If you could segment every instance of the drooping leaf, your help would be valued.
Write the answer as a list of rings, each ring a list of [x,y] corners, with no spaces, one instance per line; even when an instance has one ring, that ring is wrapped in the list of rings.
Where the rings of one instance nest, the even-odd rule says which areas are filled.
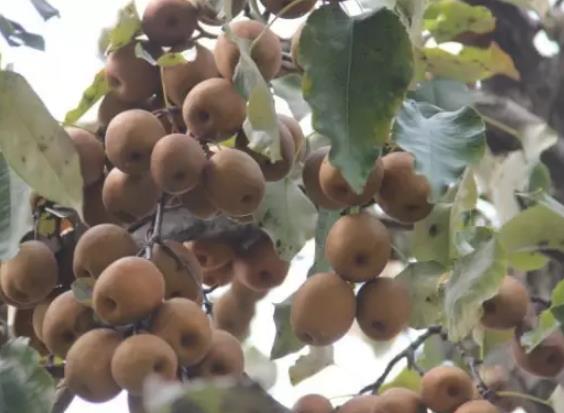
[[[41,51],[45,50],[45,42],[42,36],[37,34],[28,32],[22,25],[12,20],[8,19],[1,14],[0,15],[0,32],[10,47],[11,46],[16,47],[24,45]]]
[[[296,352],[303,348],[306,345],[296,337],[292,329],[290,322],[291,305],[293,296],[290,296],[281,303],[275,304],[275,308],[273,318],[276,329],[276,333],[269,359],[274,360]]]
[[[317,223],[315,233],[315,251],[314,262],[307,275],[310,276],[320,272],[326,272],[330,270],[330,266],[325,257],[325,242],[329,231],[333,225],[340,217],[340,211],[335,211],[323,209],[319,209],[318,214]]]
[[[116,24],[114,26],[108,34],[108,51],[112,51],[120,48],[130,43],[133,39],[141,30],[141,20],[135,5],[133,0],[119,10]]]
[[[445,297],[444,308],[446,319],[446,327],[451,341],[458,341],[466,337],[478,323],[482,315],[482,303],[491,298],[498,292],[503,278],[506,274],[507,268],[507,258],[502,246],[494,235],[490,240],[483,243],[472,253],[459,259],[455,264],[452,274],[445,288]]]
[[[449,262],[450,229],[451,205],[443,203],[440,203],[435,205],[430,214],[425,218],[415,224],[412,236],[412,254],[420,261],[435,261],[446,266]]]
[[[468,46],[465,46],[459,54],[454,54],[437,47],[433,48],[426,48],[422,51],[424,60],[423,63],[428,71],[437,76],[448,78],[468,83],[486,79],[495,75],[505,75],[515,80],[520,80],[520,75],[514,65],[513,59],[494,42],[487,49]]]
[[[452,40],[458,35],[465,32],[479,33],[479,34],[491,32],[495,29],[495,18],[487,7],[481,6],[473,6],[467,3],[457,0],[440,0],[430,3],[425,12],[425,17],[424,26],[433,36],[438,43],[445,42]]]
[[[442,109],[448,111],[455,111],[472,104],[473,100],[466,84],[455,80],[440,78],[435,78],[431,80],[423,82],[413,93],[411,97],[417,101],[429,103]]]
[[[294,181],[288,178],[279,181],[267,183],[266,190],[263,200],[254,214],[255,220],[260,227],[267,232],[273,241],[277,251],[281,258],[289,261],[299,252],[306,242],[314,236],[317,211],[315,207]]]
[[[556,318],[550,309],[548,309],[541,312],[538,318],[537,325],[531,330],[524,333],[521,337],[520,342],[527,352],[531,352],[549,336],[561,328],[561,323]]]
[[[334,351],[333,346],[316,347],[310,346],[308,354],[300,356],[296,361],[289,369],[290,382],[294,386],[304,380],[313,376],[325,368],[333,364],[334,362],[333,355]]]
[[[12,258],[17,253],[20,241],[24,234],[30,230],[32,225],[31,209],[29,203],[30,189],[9,167],[0,152],[0,260],[6,260]]]
[[[302,82],[302,76],[296,73],[292,73],[272,80],[271,82],[274,93],[286,101],[290,110],[295,118],[299,121],[311,112],[309,106],[303,97],[301,88]]]
[[[250,346],[244,350],[245,369],[245,373],[253,380],[257,382],[265,389],[270,389],[276,383],[277,375],[277,365],[270,359],[254,346]]]
[[[88,277],[78,277],[71,285],[71,289],[73,293],[75,299],[82,304],[87,306],[91,306],[92,302],[93,290],[95,282],[95,279]]]
[[[385,8],[355,17],[350,17],[335,3],[316,9],[309,17],[300,37],[300,61],[305,71],[303,83],[303,95],[312,108],[314,129],[329,138],[332,144],[330,155],[331,163],[341,170],[345,178],[355,191],[361,191],[380,151],[380,147],[388,140],[391,121],[399,108],[413,75],[412,48],[405,28],[393,12]]]
[[[64,125],[71,125],[76,123],[93,105],[110,91],[110,87],[106,77],[105,69],[101,69],[96,75],[92,83],[87,87],[83,93],[80,101],[77,106],[66,114],[64,121]]]
[[[476,182],[471,169],[467,168],[459,185],[456,193],[454,201],[450,210],[449,227],[449,256],[452,260],[471,252],[472,248],[465,237],[465,223],[468,212],[475,208],[478,198],[478,192]]]
[[[72,141],[65,131],[49,113],[41,100],[22,76],[14,72],[0,71],[0,147],[8,164],[27,184],[45,198],[65,206],[73,208],[80,214],[82,213],[83,191],[83,182],[80,170],[79,157]]]
[[[33,5],[37,11],[42,17],[44,20],[48,20],[53,17],[57,16],[58,17],[60,16],[59,11],[45,0],[30,0]]]
[[[444,278],[446,270],[443,266],[435,262],[416,262],[408,265],[396,278],[404,281],[409,288],[411,300],[411,311],[409,323],[410,327],[418,329],[427,327],[431,325],[439,323],[443,317],[443,304],[444,296],[443,287],[441,281]]]
[[[378,393],[381,394],[387,390],[391,388],[403,388],[411,390],[417,393],[421,392],[421,376],[414,370],[406,368],[393,378],[393,379],[381,386]]]
[[[44,369],[39,366],[40,356],[28,343],[30,339],[21,337],[10,341],[0,348],[0,412],[35,413],[50,413],[55,397],[55,386],[53,378]]]
[[[484,153],[485,147],[485,126],[479,114],[473,109],[468,106],[454,112],[441,111],[438,107],[410,100],[405,102],[402,110],[396,120],[393,130],[393,140],[405,150],[413,154],[415,158],[415,168],[417,172],[425,176],[431,185],[431,202],[437,202],[450,185],[456,182],[462,174],[467,166],[480,160]]]

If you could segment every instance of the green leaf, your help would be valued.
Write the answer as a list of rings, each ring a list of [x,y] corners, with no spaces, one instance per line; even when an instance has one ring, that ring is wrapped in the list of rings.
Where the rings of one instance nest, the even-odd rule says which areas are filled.
[[[412,98],[417,101],[429,103],[442,109],[448,111],[455,111],[472,104],[473,100],[466,84],[455,80],[440,78],[435,78],[431,80],[423,82],[412,94]]]
[[[55,397],[55,385],[53,379],[39,364],[40,356],[33,348],[28,345],[29,339],[21,337],[10,341],[0,348],[0,412],[35,413],[50,413]]]
[[[300,62],[305,71],[303,82],[303,95],[312,108],[314,130],[330,138],[332,145],[330,156],[331,163],[338,168],[354,190],[359,193],[364,186],[382,146],[388,139],[391,122],[400,106],[413,75],[412,48],[406,31],[396,14],[385,8],[360,16],[350,17],[335,3],[316,9],[309,17],[300,37]]]
[[[501,244],[494,235],[490,240],[483,243],[472,253],[461,258],[455,264],[451,277],[446,285],[444,309],[446,317],[446,327],[451,341],[459,341],[467,336],[478,323],[482,315],[482,303],[497,294],[507,270],[507,258]]]
[[[441,282],[445,275],[446,269],[438,263],[434,262],[416,262],[408,265],[396,278],[405,281],[405,284],[409,286],[412,307],[409,324],[413,329],[425,328],[431,325],[441,322],[443,315],[443,304],[444,296]]]
[[[482,158],[485,148],[485,126],[479,114],[473,109],[468,106],[454,112],[441,111],[438,107],[410,100],[405,102],[402,110],[396,120],[393,131],[393,139],[401,147],[415,156],[415,170],[425,176],[431,185],[431,202],[437,202],[450,185],[456,182],[469,164],[477,162]]]
[[[267,183],[263,200],[254,214],[255,220],[260,227],[267,232],[272,239],[279,255],[283,259],[289,261],[300,251],[307,241],[314,236],[317,211],[315,207],[294,181],[288,178],[279,181]]]
[[[197,57],[197,48],[193,47],[182,52],[167,52],[161,55],[156,61],[156,65],[163,67],[168,67],[186,63],[194,61]]]
[[[483,6],[473,6],[458,0],[439,0],[431,3],[425,12],[424,21],[424,28],[430,32],[438,43],[446,42],[452,40],[458,35],[465,32],[482,33],[488,33],[495,29],[496,20],[489,9]]]
[[[117,22],[108,34],[109,45],[108,43],[108,51],[112,51],[120,48],[130,43],[137,34],[141,32],[141,20],[137,11],[134,0],[132,0],[118,12]]]
[[[549,168],[542,162],[539,162],[532,170],[530,174],[529,181],[528,191],[532,193],[551,193],[553,186]]]
[[[396,376],[390,381],[381,386],[378,392],[380,395],[387,390],[393,388],[403,388],[411,390],[417,393],[421,392],[421,377],[416,371],[406,368]]]
[[[469,46],[465,46],[460,53],[454,54],[437,47],[435,48],[425,48],[422,53],[423,64],[429,72],[437,76],[454,79],[462,82],[469,83],[489,78],[495,75],[505,75],[515,80],[520,80],[520,75],[515,66],[512,58],[497,45],[494,41],[487,49]]]
[[[473,331],[473,338],[480,347],[481,359],[485,359],[491,352],[506,344],[512,340],[515,334],[513,329],[498,330],[496,329],[487,329],[478,324]]]
[[[296,337],[291,327],[290,320],[291,307],[293,296],[291,296],[282,302],[274,305],[275,307],[273,318],[276,329],[276,333],[269,359],[274,360],[296,352],[303,348],[306,345]]]
[[[281,77],[271,80],[272,87],[275,94],[285,100],[292,114],[298,121],[302,119],[311,112],[309,106],[303,97],[301,88],[302,82],[302,77],[300,74],[292,73]]]
[[[315,251],[314,262],[308,272],[308,276],[310,276],[320,272],[325,272],[330,271],[331,268],[325,257],[325,242],[328,234],[332,226],[340,217],[340,211],[321,209],[318,212],[317,223],[315,233]]]
[[[538,318],[537,325],[531,330],[524,333],[521,337],[520,342],[527,352],[531,352],[549,336],[556,331],[560,329],[561,323],[556,318],[550,309],[548,309],[541,312]]]
[[[110,87],[106,77],[105,69],[101,69],[95,76],[93,81],[86,89],[83,93],[80,101],[77,106],[66,114],[64,121],[64,125],[72,125],[76,123],[93,105],[110,91]]]
[[[305,355],[300,356],[293,365],[289,367],[289,371],[290,381],[293,386],[295,386],[302,381],[313,376],[325,368],[333,364],[334,362],[333,355],[334,351],[333,346],[317,347],[309,346],[309,353]]]
[[[450,211],[449,226],[449,258],[454,259],[472,252],[472,248],[465,237],[466,218],[468,213],[475,208],[478,198],[478,191],[475,179],[471,169],[467,168],[459,185]]]
[[[83,184],[78,155],[73,143],[64,130],[50,114],[41,100],[22,76],[14,72],[1,71],[0,76],[0,147],[10,167],[32,188],[45,198],[64,206],[73,208],[80,214],[82,213],[83,193]]]
[[[29,202],[30,190],[28,186],[10,169],[1,153],[0,154],[0,260],[6,260],[11,258],[16,255],[21,239],[32,227],[32,219],[31,210]]]
[[[412,236],[412,252],[414,257],[421,261],[435,261],[446,266],[450,260],[449,254],[450,236],[450,226],[451,206],[444,203],[440,203],[435,205],[430,214],[425,218],[414,225],[414,230]]]
[[[92,298],[94,285],[96,280],[94,278],[86,277],[80,277],[71,283],[71,289],[73,293],[75,299],[80,303],[87,306],[92,306]]]

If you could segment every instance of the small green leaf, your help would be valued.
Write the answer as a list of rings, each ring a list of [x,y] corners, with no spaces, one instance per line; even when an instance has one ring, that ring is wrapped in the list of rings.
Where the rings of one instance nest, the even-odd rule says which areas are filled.
[[[524,333],[521,337],[520,342],[528,353],[532,351],[548,337],[553,333],[561,328],[561,323],[556,318],[550,309],[547,309],[540,313],[536,326],[531,330]]]
[[[403,388],[411,390],[417,393],[421,392],[421,377],[416,371],[406,368],[396,376],[390,381],[381,386],[378,392],[380,395],[387,390],[393,388]]]
[[[443,203],[440,203],[435,205],[430,214],[425,218],[415,224],[412,236],[412,252],[415,258],[420,261],[435,261],[446,266],[449,262],[450,229],[451,205]]]
[[[300,356],[293,365],[289,367],[289,371],[290,381],[293,386],[295,386],[302,381],[313,376],[325,368],[333,364],[334,362],[333,355],[334,351],[333,346],[317,347],[310,346],[308,354]]]
[[[360,192],[364,186],[382,146],[388,139],[391,122],[401,104],[413,75],[412,47],[406,30],[395,13],[385,8],[361,16],[349,17],[337,3],[323,6],[312,12],[304,26],[300,40],[300,62],[305,71],[303,82],[303,96],[312,108],[314,130],[330,138],[332,145],[330,156],[331,163],[338,168],[354,190]]]
[[[72,125],[76,123],[93,105],[110,91],[110,87],[106,77],[105,69],[101,69],[95,76],[93,81],[86,89],[83,93],[80,101],[76,108],[73,109],[66,114],[64,121],[64,125]]]
[[[0,412],[29,413],[50,413],[55,399],[55,384],[48,372],[39,366],[40,355],[28,345],[29,339],[21,337],[10,341],[0,348]]]
[[[156,61],[156,65],[163,67],[168,67],[186,63],[187,62],[192,62],[196,59],[197,55],[197,48],[193,47],[182,52],[167,52],[161,55]]]
[[[302,77],[300,74],[292,73],[281,77],[273,79],[271,83],[274,93],[286,101],[290,110],[295,118],[299,121],[311,112],[309,106],[303,97],[301,88],[302,82]]]
[[[317,211],[315,207],[294,181],[288,178],[279,181],[267,183],[263,200],[254,214],[255,220],[260,227],[267,232],[272,239],[279,255],[283,259],[289,261],[302,249],[306,242],[314,236]]]
[[[487,49],[465,46],[460,53],[454,54],[437,47],[435,48],[426,48],[422,51],[423,55],[420,59],[424,59],[422,63],[428,71],[437,76],[457,80],[462,82],[469,83],[489,78],[495,75],[505,75],[515,80],[519,80],[520,76],[511,57],[497,45],[494,41]]]
[[[82,213],[83,193],[83,183],[78,154],[71,139],[64,130],[50,114],[41,100],[22,76],[14,72],[0,71],[0,147],[8,164],[27,184],[45,198]]]
[[[0,260],[6,260],[12,258],[17,253],[21,238],[32,228],[32,219],[31,210],[29,202],[30,190],[28,186],[10,169],[1,153],[0,154]]]
[[[108,36],[109,42],[108,51],[113,51],[122,47],[130,43],[133,39],[141,30],[141,20],[137,11],[134,0],[132,0],[125,6],[119,10],[116,24],[111,30]]]
[[[431,325],[441,322],[443,315],[443,304],[444,296],[441,281],[444,278],[446,270],[443,266],[435,262],[416,262],[408,265],[396,278],[404,281],[409,286],[412,307],[409,324],[413,329],[425,328]]]
[[[549,168],[542,162],[539,162],[532,170],[530,174],[528,191],[532,193],[551,193],[553,186]]]
[[[459,185],[450,212],[449,227],[449,258],[454,259],[472,252],[472,248],[465,237],[465,231],[467,214],[476,207],[478,196],[478,191],[475,179],[471,169],[467,168]]]
[[[465,83],[449,79],[439,78],[435,78],[424,82],[411,94],[413,99],[420,102],[426,102],[447,111],[455,111],[472,104],[473,102],[472,96]]]
[[[314,262],[307,275],[310,276],[320,272],[325,272],[330,271],[331,268],[325,257],[325,242],[329,231],[333,225],[340,217],[340,211],[336,211],[323,209],[319,209],[318,214],[317,223],[315,233],[315,251]]]
[[[500,242],[493,236],[490,240],[483,243],[472,253],[461,258],[455,264],[451,277],[446,285],[444,309],[446,318],[446,327],[451,341],[459,341],[467,336],[478,323],[482,315],[482,303],[491,298],[496,294],[507,271],[507,261],[506,254]]]
[[[292,329],[290,322],[291,305],[293,296],[291,296],[282,302],[274,305],[275,307],[273,318],[276,329],[276,334],[270,354],[270,359],[274,360],[296,352],[303,348],[306,345],[296,337]]]
[[[478,161],[482,158],[485,148],[485,126],[479,114],[473,109],[468,106],[454,112],[446,112],[435,106],[410,100],[405,102],[402,110],[396,120],[393,131],[393,139],[400,146],[414,155],[416,171],[425,176],[429,181],[431,188],[431,202],[437,202],[451,184],[455,183],[468,165]]]
[[[489,9],[483,6],[473,6],[458,0],[439,0],[431,3],[425,12],[424,28],[430,32],[438,43],[445,42],[452,40],[458,35],[465,32],[479,33],[479,34],[491,32],[495,29],[496,20]]]
[[[75,299],[82,304],[86,306],[92,306],[92,298],[94,285],[96,280],[94,278],[86,277],[78,277],[71,285],[71,289],[73,293]]]

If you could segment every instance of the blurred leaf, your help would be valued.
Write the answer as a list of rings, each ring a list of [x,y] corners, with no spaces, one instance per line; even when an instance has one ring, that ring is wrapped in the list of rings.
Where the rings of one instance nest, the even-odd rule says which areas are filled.
[[[560,328],[561,324],[555,317],[551,310],[547,309],[540,313],[537,321],[537,325],[531,330],[524,333],[521,337],[520,342],[527,351],[527,352],[531,352],[549,336]]]
[[[437,76],[448,78],[468,83],[486,79],[495,75],[505,75],[515,80],[520,80],[520,75],[514,65],[513,59],[494,42],[487,49],[465,46],[459,54],[453,54],[440,48],[426,48],[422,51],[423,55],[423,64],[429,72]]]
[[[450,212],[449,227],[449,255],[451,259],[471,253],[472,249],[465,237],[465,229],[466,225],[465,221],[468,213],[474,209],[477,203],[478,197],[478,191],[475,179],[471,169],[467,168],[459,185]]]
[[[421,261],[435,261],[446,266],[449,264],[450,226],[451,206],[448,204],[440,203],[435,205],[430,214],[425,218],[415,223],[414,230],[412,236],[412,252],[414,257]]]
[[[426,177],[431,187],[431,197],[430,202],[437,202],[446,191],[450,185],[456,182],[464,172],[466,166],[480,160],[484,153],[485,147],[485,126],[479,114],[472,108],[466,107],[454,112],[446,112],[432,105],[409,100],[405,102],[402,110],[396,120],[393,131],[393,140],[401,147],[415,156],[415,170]]]
[[[95,76],[93,81],[85,90],[82,95],[81,99],[76,108],[73,109],[66,114],[64,121],[64,125],[74,125],[93,105],[110,91],[110,87],[106,77],[105,69],[101,69]]]
[[[443,318],[443,306],[444,294],[441,282],[445,275],[446,269],[438,263],[434,262],[415,262],[408,265],[401,273],[396,276],[396,279],[403,280],[409,288],[411,300],[411,313],[409,322],[409,326],[416,329],[425,328],[431,325],[440,323]]]
[[[296,352],[303,348],[306,345],[296,337],[292,329],[290,322],[291,305],[293,296],[291,296],[282,302],[274,305],[275,307],[273,318],[276,329],[276,333],[269,359],[274,360]]]
[[[1,153],[0,154],[0,260],[6,260],[15,256],[19,248],[20,240],[32,227],[32,221],[31,210],[29,200],[31,190],[9,167]]]
[[[38,12],[44,20],[48,20],[53,17],[57,16],[58,17],[60,16],[59,11],[50,4],[45,0],[30,0],[33,5]]]
[[[279,181],[267,183],[264,198],[254,215],[257,225],[267,232],[272,239],[277,251],[281,258],[289,261],[300,251],[307,241],[314,236],[317,211],[315,207],[294,181],[288,178]]]
[[[551,305],[550,310],[560,323],[564,322],[564,279],[556,285],[552,291],[551,298]]]
[[[445,342],[439,335],[435,335],[428,338],[425,342],[423,346],[423,350],[416,358],[416,362],[421,368],[425,370],[429,370],[434,367],[440,365],[448,358],[447,349]]]
[[[108,35],[108,52],[118,49],[130,43],[141,30],[141,20],[137,11],[134,0],[132,0],[125,6],[119,10],[116,24],[112,28]]]
[[[312,108],[314,129],[329,138],[332,143],[330,158],[332,164],[337,167],[354,190],[360,193],[380,152],[380,148],[388,139],[391,122],[401,104],[413,75],[413,61],[411,44],[405,29],[395,13],[385,8],[361,16],[350,17],[336,4],[328,4],[312,12],[304,26],[300,40],[300,62],[305,71],[303,82],[303,96]]]
[[[549,168],[542,162],[540,162],[535,166],[534,166],[530,174],[529,181],[528,191],[532,193],[551,193],[553,186]]]
[[[173,66],[186,63],[187,62],[192,62],[196,59],[197,55],[197,49],[194,47],[182,52],[167,52],[161,55],[156,61],[157,66],[166,67]]]
[[[20,337],[10,341],[0,348],[0,412],[13,413],[50,413],[55,398],[55,385],[53,379],[44,369],[39,366],[39,354],[28,345],[30,339]]]
[[[314,262],[307,275],[310,276],[320,272],[325,272],[330,271],[331,268],[325,257],[325,243],[328,233],[333,225],[340,217],[340,211],[327,210],[320,208],[318,214],[317,223],[315,233],[315,251]]]
[[[64,130],[50,114],[41,100],[22,76],[14,72],[0,72],[0,147],[10,167],[32,188],[47,199],[67,207],[73,208],[80,214],[82,213],[83,193],[83,183],[78,154],[71,139]]]
[[[289,369],[290,382],[294,386],[306,379],[311,377],[334,363],[333,355],[334,351],[333,346],[315,347],[309,345],[309,353],[305,355],[300,356],[296,361]]]
[[[489,9],[483,6],[473,6],[458,0],[439,0],[431,3],[425,12],[424,22],[424,26],[433,36],[438,43],[446,42],[452,40],[458,35],[465,32],[480,33],[488,33],[495,29],[496,20]]]
[[[482,303],[491,298],[496,294],[507,271],[507,258],[501,242],[493,235],[490,240],[483,243],[472,253],[459,259],[455,264],[451,277],[446,285],[445,294],[445,305],[446,327],[451,341],[459,341],[467,336],[478,323],[482,315]]]
[[[293,116],[299,121],[311,112],[310,107],[304,99],[302,93],[301,87],[302,83],[302,76],[293,72],[284,76],[273,79],[271,83],[274,93],[286,101]]]
[[[380,394],[391,388],[403,388],[411,390],[417,393],[421,392],[421,377],[416,371],[406,368],[396,376],[390,381],[381,386],[378,392]]]
[[[96,280],[94,278],[86,277],[78,277],[71,285],[71,289],[76,300],[83,305],[91,307],[92,305],[92,297],[94,285]]]
[[[472,97],[465,83],[449,79],[441,78],[433,78],[435,79],[425,81],[413,92],[411,97],[416,101],[429,103],[442,109],[448,111],[455,111],[472,104]]]
[[[485,359],[491,352],[497,349],[497,348],[506,344],[512,340],[514,336],[514,329],[499,330],[495,329],[487,329],[478,324],[473,331],[473,337],[476,342],[481,348],[481,359]]]
[[[245,372],[251,379],[257,382],[265,389],[269,389],[275,385],[277,377],[277,368],[276,364],[254,346],[250,346],[244,351],[245,367]]]
[[[28,32],[21,24],[7,18],[0,14],[0,32],[10,47],[11,46],[18,47],[24,45],[38,50],[45,51],[45,43],[43,37],[37,34]]]

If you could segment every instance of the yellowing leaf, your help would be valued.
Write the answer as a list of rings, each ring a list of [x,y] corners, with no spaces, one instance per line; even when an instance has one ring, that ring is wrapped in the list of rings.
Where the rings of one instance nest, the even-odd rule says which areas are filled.
[[[520,76],[511,57],[494,42],[486,49],[468,46],[463,48],[459,54],[452,54],[440,48],[424,48],[419,58],[423,59],[423,63],[427,70],[434,75],[458,80],[462,82],[472,82],[489,78],[495,75],[505,75],[515,80],[519,80]]]
[[[1,71],[0,76],[0,147],[10,167],[32,188],[45,198],[64,206],[73,208],[80,214],[82,213],[83,193],[83,182],[81,174],[78,154],[71,139],[64,130],[50,114],[40,99],[22,76],[14,72]]]
[[[96,102],[109,92],[110,88],[106,78],[106,74],[104,69],[101,69],[96,75],[90,86],[85,90],[77,107],[68,112],[65,117],[64,122],[65,125],[71,125],[76,123]]]
[[[108,51],[112,51],[120,48],[130,43],[133,38],[141,31],[141,21],[135,5],[135,1],[130,1],[126,6],[119,10],[118,15],[117,23],[111,30],[108,35],[109,42]]]

